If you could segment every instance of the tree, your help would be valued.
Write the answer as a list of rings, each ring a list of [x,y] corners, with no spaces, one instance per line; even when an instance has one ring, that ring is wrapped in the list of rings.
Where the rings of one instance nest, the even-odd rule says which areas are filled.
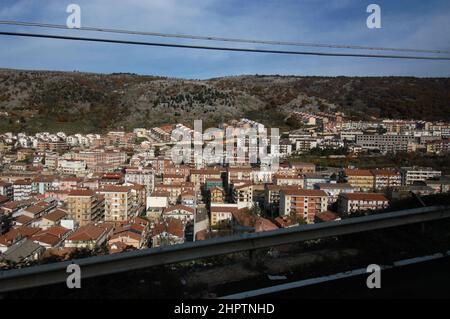
[[[291,223],[296,224],[303,225],[307,223],[304,218],[297,213],[298,212],[292,211],[291,211],[289,215],[289,219]]]

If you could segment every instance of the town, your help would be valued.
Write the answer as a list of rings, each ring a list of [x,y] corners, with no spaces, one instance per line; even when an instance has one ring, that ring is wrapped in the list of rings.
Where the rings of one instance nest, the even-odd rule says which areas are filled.
[[[118,253],[126,251],[205,240],[216,237],[252,232],[274,231],[278,229],[322,222],[336,222],[363,213],[380,213],[394,202],[403,198],[448,193],[450,188],[449,172],[443,167],[382,165],[375,164],[370,168],[353,165],[322,165],[305,159],[340,159],[368,157],[382,158],[388,154],[431,154],[437,156],[447,156],[450,150],[450,123],[407,120],[375,119],[371,121],[354,121],[343,113],[295,112],[291,115],[301,128],[291,131],[282,131],[276,155],[279,162],[276,170],[268,169],[262,164],[251,160],[251,144],[248,137],[241,143],[232,140],[231,154],[237,161],[212,163],[206,156],[196,161],[194,149],[190,155],[192,160],[174,164],[171,151],[176,144],[172,134],[176,130],[192,137],[195,131],[186,123],[171,124],[150,128],[136,128],[132,132],[112,131],[102,134],[73,134],[40,132],[33,135],[23,133],[0,133],[0,266],[5,269],[52,260],[64,260],[76,257]],[[265,125],[245,118],[221,124],[221,128],[252,128],[259,132],[265,131]],[[271,139],[266,138],[267,148],[271,147]]]

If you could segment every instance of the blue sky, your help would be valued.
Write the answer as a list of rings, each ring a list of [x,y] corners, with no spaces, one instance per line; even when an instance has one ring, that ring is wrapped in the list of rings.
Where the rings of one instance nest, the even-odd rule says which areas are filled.
[[[82,7],[82,25],[147,31],[261,39],[359,45],[450,50],[450,1],[446,0],[295,0],[72,0],[2,0],[0,4],[0,19],[65,24],[68,15],[65,11],[68,4],[77,3]],[[104,73],[125,72],[201,79],[218,76],[249,74],[380,76],[450,76],[450,61],[409,61],[297,56],[224,52],[71,42],[58,40],[0,37],[0,67],[9,68],[100,72]],[[0,30],[17,31],[31,31],[80,36],[95,36],[115,38],[123,38],[125,36],[57,30],[34,29],[0,25]],[[382,11],[382,29],[367,29],[366,24],[366,7],[372,3],[380,4]],[[154,38],[135,36],[134,40],[220,45],[224,43]],[[263,48],[258,45],[246,45],[252,48]],[[281,49],[300,49],[295,47],[281,47]]]

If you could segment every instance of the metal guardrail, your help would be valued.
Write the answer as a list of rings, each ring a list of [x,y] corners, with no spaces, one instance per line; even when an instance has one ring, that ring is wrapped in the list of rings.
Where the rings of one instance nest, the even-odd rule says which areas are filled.
[[[65,282],[68,275],[66,272],[67,266],[74,263],[80,266],[83,279],[143,269],[154,266],[165,265],[216,256],[271,247],[305,241],[375,230],[450,218],[450,206],[433,206],[427,207],[354,218],[333,222],[310,225],[305,225],[297,227],[267,232],[226,237],[178,245],[154,248],[112,255],[98,256],[63,262],[5,271],[0,271],[0,292],[5,292],[37,287]]]

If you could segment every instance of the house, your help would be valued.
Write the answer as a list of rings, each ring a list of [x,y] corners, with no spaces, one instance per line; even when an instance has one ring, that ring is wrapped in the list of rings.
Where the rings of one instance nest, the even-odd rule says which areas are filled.
[[[279,216],[274,219],[275,226],[276,225],[280,228],[288,228],[292,227],[299,226],[299,223],[288,216]]]
[[[181,220],[172,218],[167,218],[153,225],[151,231],[152,247],[156,247],[169,245],[180,244],[184,242],[184,236],[185,238],[184,230],[184,226]]]
[[[5,252],[8,248],[9,247],[18,242],[24,239],[30,238],[31,237],[35,234],[41,230],[38,228],[23,226],[21,227],[15,228],[0,236],[0,251],[1,253]]]
[[[138,217],[138,218],[133,219],[126,223],[115,229],[111,237],[108,241],[109,248],[116,252],[120,251],[122,248],[126,248],[141,249],[147,245],[148,235],[148,228],[149,224],[148,221]]]
[[[19,242],[18,242],[6,250],[3,256],[2,256],[4,260],[18,264],[30,261],[38,260],[45,250],[45,248],[36,243],[31,240],[24,240]]]
[[[41,218],[33,223],[34,226],[37,227],[44,229],[44,230],[50,227],[55,226],[60,224],[61,220],[62,220],[67,217],[68,213],[68,212],[62,209],[59,208],[55,210],[46,215],[45,215]]]
[[[337,221],[341,220],[341,217],[335,213],[331,211],[325,211],[316,215],[316,221],[317,223],[326,222]]]
[[[338,202],[338,212],[344,214],[350,214],[355,212],[371,210],[378,210],[387,208],[389,206],[389,202],[385,195],[378,193],[349,193],[345,194],[340,194]]]
[[[221,179],[222,173],[223,172],[221,169],[211,168],[205,168],[203,169],[192,169],[190,172],[190,181],[195,184],[196,189],[200,189],[201,185],[204,185],[207,179]]]
[[[168,192],[156,191],[151,194],[151,195],[147,197],[147,211],[151,211],[152,212],[154,211],[161,212],[166,208],[169,206],[169,198],[170,194]]]
[[[33,205],[34,201],[30,200],[27,200],[23,201],[10,201],[3,204],[0,208],[4,213],[9,215],[13,215],[20,210],[30,206]]]
[[[181,220],[184,224],[194,220],[195,209],[184,205],[177,205],[173,206],[170,206],[163,211],[163,218],[173,218]]]
[[[154,193],[159,193],[163,192],[168,193],[168,196],[169,204],[174,205],[177,203],[182,193],[183,193],[187,191],[195,191],[195,187],[193,183],[185,182],[183,183],[179,183],[175,184],[167,185],[160,183],[156,184]]]
[[[212,203],[210,208],[211,214],[211,226],[219,226],[221,225],[228,224],[232,221],[233,215],[232,215],[234,211],[238,210],[238,208],[237,204],[219,204],[221,203],[214,204]]]
[[[65,240],[64,247],[69,248],[86,248],[93,249],[105,243],[111,235],[114,227],[110,224],[104,223],[90,223],[79,228],[73,233]]]
[[[181,204],[186,206],[193,207],[195,206],[196,200],[196,195],[194,191],[184,191],[180,196],[180,200]]]
[[[28,226],[32,226],[32,224],[34,220],[34,218],[24,215],[20,215],[16,217],[15,217],[13,221],[14,228],[15,227]]]
[[[276,230],[280,228],[269,220],[265,218],[251,214],[248,208],[244,208],[233,211],[232,215],[233,217],[233,227],[235,231],[256,232],[260,232]]]
[[[43,230],[42,230],[33,235],[30,239],[36,243],[40,245],[46,249],[55,248],[61,246],[63,242],[66,238],[72,231],[61,226],[53,226]]]
[[[37,219],[42,217],[47,214],[56,207],[56,202],[52,201],[43,201],[36,203],[36,204],[23,209],[13,214],[14,218],[15,217],[22,215],[29,217],[33,219]]]

